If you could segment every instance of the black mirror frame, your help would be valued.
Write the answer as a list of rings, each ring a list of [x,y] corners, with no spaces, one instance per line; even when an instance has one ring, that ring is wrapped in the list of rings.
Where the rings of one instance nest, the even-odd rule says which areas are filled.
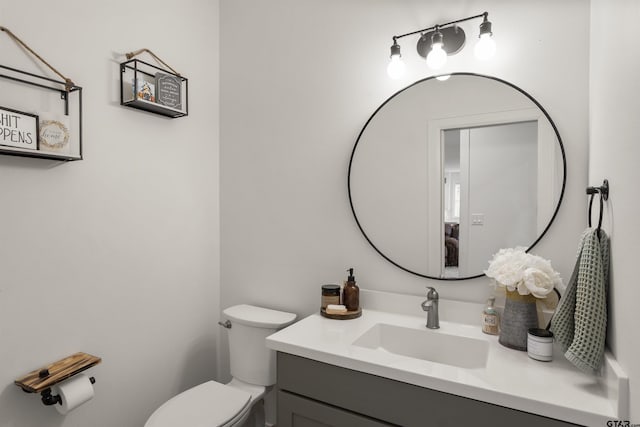
[[[351,153],[348,170],[347,183],[349,202],[353,216],[360,231],[367,241],[375,250],[380,255],[386,260],[395,266],[411,274],[424,278],[436,280],[453,281],[467,280],[486,276],[481,274],[459,278],[446,278],[430,276],[413,271],[402,266],[383,253],[372,241],[366,233],[357,217],[353,202],[351,190],[351,171],[353,162],[357,147],[364,132],[369,124],[383,107],[398,95],[414,86],[426,81],[435,78],[439,76],[431,76],[415,82],[398,91],[391,96],[380,105],[369,118],[360,132]],[[517,86],[511,83],[496,77],[474,73],[464,72],[449,73],[450,76],[462,75],[480,77],[489,79],[500,82],[516,90],[527,97],[530,100],[539,108],[552,126],[561,150],[563,167],[563,175],[562,186],[558,202],[551,218],[541,234],[528,248],[527,252],[531,251],[547,233],[555,219],[562,203],[566,186],[567,170],[566,154],[562,140],[555,123],[547,112],[538,101],[525,91]]]

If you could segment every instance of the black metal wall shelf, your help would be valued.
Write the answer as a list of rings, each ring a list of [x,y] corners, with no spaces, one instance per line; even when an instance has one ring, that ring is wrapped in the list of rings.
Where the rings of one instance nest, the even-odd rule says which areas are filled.
[[[172,118],[188,116],[188,79],[178,74],[137,59],[132,59],[120,64],[120,104],[129,107]],[[165,87],[171,88],[171,93],[166,92],[160,95],[160,79],[167,79]]]
[[[0,90],[3,94],[2,107],[9,110],[15,108],[30,115],[39,116],[44,110],[42,104],[48,105],[45,109],[51,109],[51,105],[58,103],[41,95],[27,93],[27,88],[37,91],[46,91],[53,94],[58,93],[61,104],[60,115],[67,116],[69,121],[74,120],[71,124],[71,130],[64,129],[69,133],[65,141],[68,145],[68,151],[62,152],[43,148],[41,142],[36,149],[26,149],[0,144],[0,154],[6,155],[41,158],[65,161],[82,160],[82,88],[71,83],[53,79],[3,65],[0,65]],[[22,86],[25,90],[18,95],[16,90],[8,90],[11,84]],[[70,110],[77,110],[74,114],[70,114]],[[42,136],[38,135],[38,141]]]

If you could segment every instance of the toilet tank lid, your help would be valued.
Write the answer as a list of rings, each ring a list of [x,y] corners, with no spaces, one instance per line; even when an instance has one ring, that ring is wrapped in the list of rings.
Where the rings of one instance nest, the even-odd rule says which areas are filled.
[[[223,312],[225,316],[232,320],[244,325],[263,328],[268,328],[279,329],[293,323],[296,318],[296,314],[269,309],[245,304],[241,304],[227,308]]]

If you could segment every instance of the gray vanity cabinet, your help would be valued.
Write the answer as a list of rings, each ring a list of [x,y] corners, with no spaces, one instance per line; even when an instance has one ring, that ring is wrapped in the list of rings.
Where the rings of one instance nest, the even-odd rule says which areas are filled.
[[[277,427],[374,427],[394,425],[406,427],[457,427],[461,426],[522,427],[555,427],[576,426],[573,424],[449,394],[296,356],[279,352],[277,358]]]

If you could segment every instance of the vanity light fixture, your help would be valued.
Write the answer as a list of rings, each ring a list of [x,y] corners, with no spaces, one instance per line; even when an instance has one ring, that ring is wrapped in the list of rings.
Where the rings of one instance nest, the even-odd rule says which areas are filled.
[[[443,48],[443,36],[439,29],[437,24],[435,30],[431,37],[431,49],[427,55],[426,60],[428,66],[432,69],[436,70],[441,68],[445,65],[447,58],[447,53]]]
[[[474,48],[474,53],[476,57],[480,60],[486,60],[492,58],[496,51],[496,45],[494,40],[492,36],[493,34],[491,30],[492,25],[490,21],[488,21],[486,13],[483,20],[480,26],[480,32],[479,39]]]
[[[406,66],[405,65],[401,58],[400,47],[397,43],[395,37],[393,39],[393,44],[391,47],[391,54],[390,56],[391,60],[387,68],[387,72],[389,76],[393,79],[399,79],[404,75]]]
[[[393,37],[393,44],[391,48],[390,62],[387,68],[388,75],[393,79],[398,79],[402,77],[405,71],[405,65],[401,58],[400,45],[397,43],[398,39],[417,34],[421,35],[416,47],[419,55],[426,59],[427,65],[432,69],[436,70],[441,68],[445,65],[448,55],[453,55],[457,53],[464,47],[466,39],[464,30],[456,24],[478,18],[483,18],[483,22],[480,24],[479,39],[474,49],[477,59],[484,60],[491,58],[496,53],[496,45],[492,35],[492,25],[488,18],[488,11],[484,13],[415,31]]]

